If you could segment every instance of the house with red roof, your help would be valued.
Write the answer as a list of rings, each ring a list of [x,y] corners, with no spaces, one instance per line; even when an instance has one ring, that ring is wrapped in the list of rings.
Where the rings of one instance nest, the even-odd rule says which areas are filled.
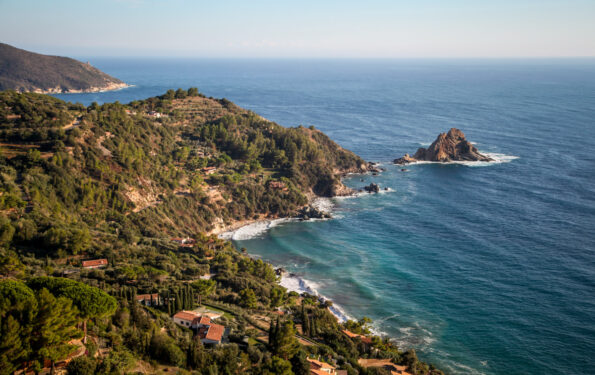
[[[94,259],[96,260],[92,260],[82,261],[82,267],[84,268],[91,269],[104,267],[108,265],[108,260],[106,259]]]
[[[319,361],[315,359],[309,358],[307,358],[307,360],[310,364],[310,375],[335,375],[336,373],[336,368],[333,366],[327,363]]]
[[[194,312],[184,310],[175,314],[173,317],[175,323],[187,328],[197,331],[198,336],[203,344],[217,344],[221,343],[225,331],[225,327],[221,325],[212,322],[210,317],[203,315],[199,315]]]
[[[373,343],[372,342],[371,338],[368,337],[363,335],[354,333],[348,330],[343,330],[342,332],[351,338],[359,338],[363,343],[367,345],[371,345]]]

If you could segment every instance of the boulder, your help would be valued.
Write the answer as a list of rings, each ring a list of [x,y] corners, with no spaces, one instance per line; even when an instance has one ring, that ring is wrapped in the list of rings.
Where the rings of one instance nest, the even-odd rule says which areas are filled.
[[[371,183],[370,185],[364,187],[364,190],[368,192],[369,193],[377,193],[381,190],[380,189],[379,185],[375,183]]]
[[[489,162],[494,160],[489,157],[478,152],[477,148],[467,141],[463,132],[456,128],[452,128],[446,133],[441,133],[429,148],[419,148],[413,157],[407,154],[400,158],[394,160],[394,164],[407,164],[419,161],[447,162],[452,161],[482,161]]]

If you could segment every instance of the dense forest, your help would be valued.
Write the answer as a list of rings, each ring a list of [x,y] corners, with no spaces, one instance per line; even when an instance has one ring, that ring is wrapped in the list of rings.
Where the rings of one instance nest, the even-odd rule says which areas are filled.
[[[364,360],[385,359],[413,374],[441,374],[432,366],[418,361],[414,350],[402,352],[390,340],[370,335],[368,318],[339,324],[328,308],[330,303],[307,294],[299,295],[280,286],[274,268],[209,233],[237,221],[290,216],[316,196],[333,196],[347,191],[339,179],[343,173],[367,171],[365,161],[334,143],[314,127],[284,128],[224,99],[207,98],[193,88],[167,91],[164,95],[123,105],[119,103],[83,105],[67,103],[46,95],[0,91],[0,375],[18,371],[78,374],[166,373],[225,374],[310,374],[313,358],[348,374],[391,373],[385,366],[372,366]],[[194,331],[176,324],[171,318],[176,312],[201,308],[218,313],[217,323],[225,327],[224,339],[217,345],[203,344]],[[83,260],[106,259],[101,268],[85,268]],[[143,302],[144,295],[150,295],[151,303]]]

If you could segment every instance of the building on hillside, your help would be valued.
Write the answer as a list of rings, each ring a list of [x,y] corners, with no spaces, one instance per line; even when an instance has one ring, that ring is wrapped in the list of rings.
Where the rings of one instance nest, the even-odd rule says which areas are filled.
[[[163,305],[163,300],[158,293],[153,293],[155,294],[144,294],[136,295],[135,299],[138,303],[143,304],[146,306],[159,306]]]
[[[176,243],[179,244],[180,247],[193,247],[195,242],[195,240],[191,238],[172,238],[171,240]]]
[[[333,366],[327,363],[319,361],[315,359],[309,358],[307,358],[307,360],[310,364],[310,375],[336,375],[336,368]]]
[[[216,172],[217,170],[217,168],[215,167],[206,167],[202,169],[202,172],[206,174],[206,175],[210,175]]]
[[[363,343],[367,345],[371,345],[372,343],[371,337],[370,339],[369,337],[359,334],[357,334],[347,330],[343,330],[342,332],[351,338],[359,338],[362,342]]]
[[[149,113],[148,111],[148,116],[156,118],[160,118],[165,116],[165,115],[159,112],[154,111],[150,111]]]
[[[269,188],[285,191],[289,190],[288,189],[284,183],[280,181],[273,181],[269,182]]]
[[[225,327],[221,325],[212,322],[210,317],[203,315],[199,315],[191,311],[187,311],[183,310],[175,314],[173,317],[175,323],[184,327],[192,329],[196,331],[198,336],[203,344],[217,344],[221,343],[225,331]]]
[[[91,269],[104,267],[108,265],[108,260],[106,259],[94,259],[96,260],[92,260],[82,261],[82,267],[84,268]]]

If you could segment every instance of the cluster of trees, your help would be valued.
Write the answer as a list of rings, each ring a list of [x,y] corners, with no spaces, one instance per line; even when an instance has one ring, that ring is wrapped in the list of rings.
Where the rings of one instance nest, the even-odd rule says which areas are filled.
[[[62,359],[75,349],[69,342],[74,338],[85,337],[86,331],[86,322],[90,319],[96,319],[108,316],[116,310],[116,300],[101,290],[76,281],[60,278],[40,277],[31,279],[26,283],[14,280],[0,280],[0,336],[2,340],[0,347],[0,374],[10,374],[26,362],[37,373],[43,366],[44,360],[50,360],[53,368],[55,362]],[[78,323],[82,323],[84,327],[83,332],[76,328]]]

